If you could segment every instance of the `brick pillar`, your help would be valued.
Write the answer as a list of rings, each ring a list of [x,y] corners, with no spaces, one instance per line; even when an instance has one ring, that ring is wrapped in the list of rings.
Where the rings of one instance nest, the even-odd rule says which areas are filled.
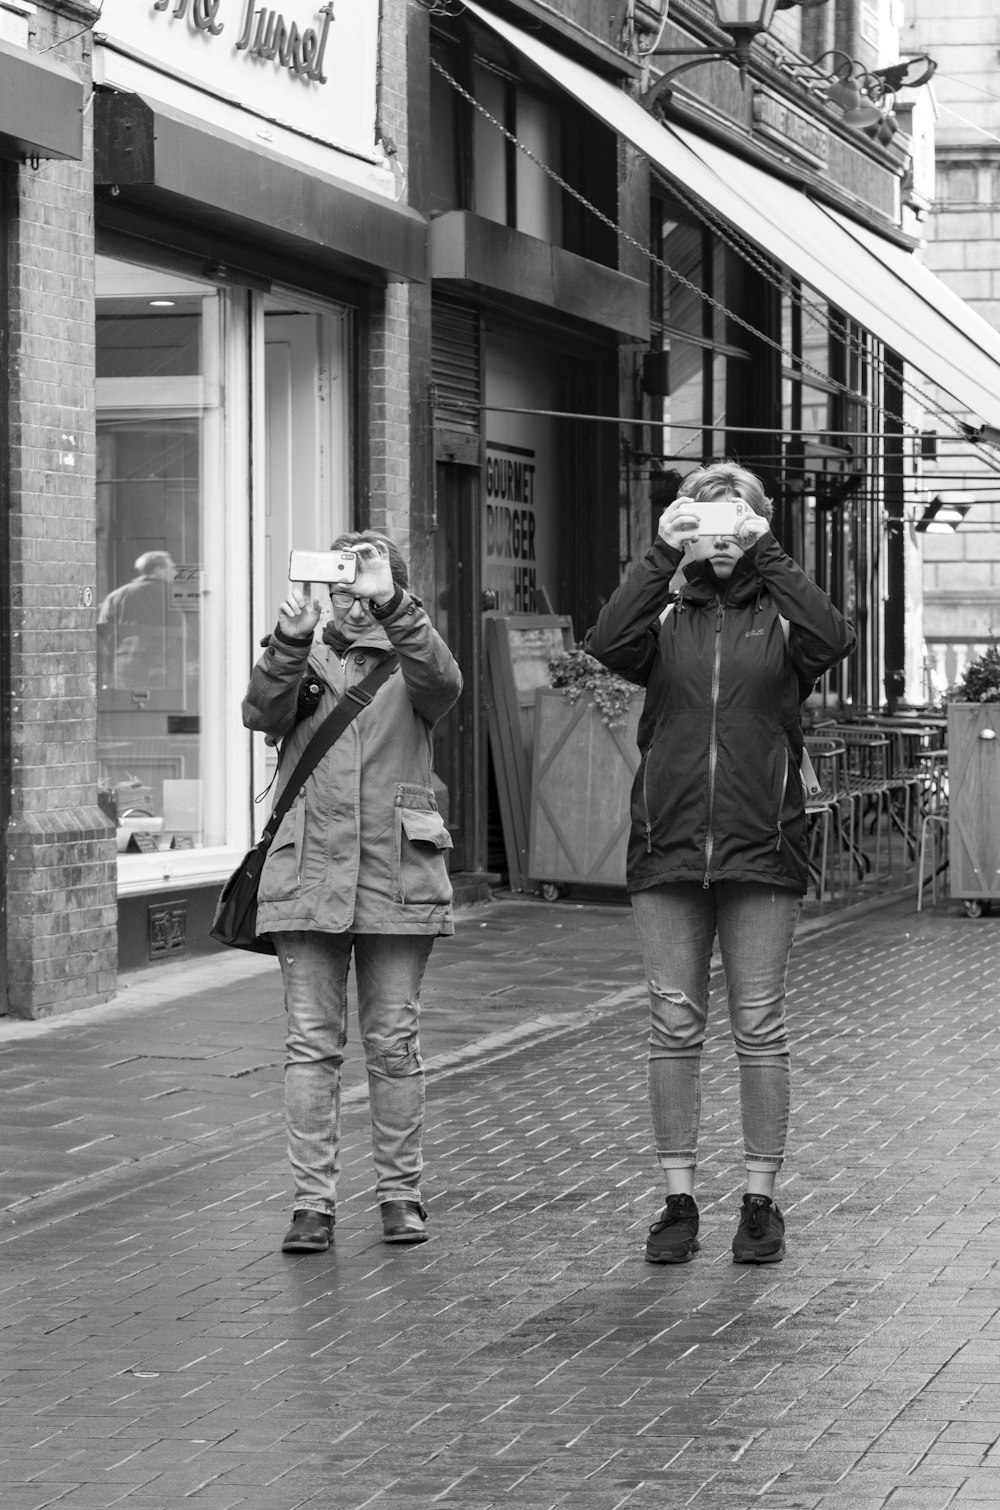
[[[411,549],[410,402],[410,296],[407,284],[392,283],[371,298],[368,409],[370,448],[368,461],[370,522],[373,528],[386,530],[409,559]],[[382,12],[377,132],[395,171],[401,198],[407,199],[407,0],[386,0]]]
[[[24,1017],[38,1017],[107,1000],[116,990],[117,936],[116,851],[113,827],[97,805],[95,457],[94,390],[94,256],[91,152],[89,114],[84,163],[47,162],[18,168],[7,235],[9,340],[8,443],[10,491],[6,541],[9,567],[10,785],[5,853],[7,885],[7,1012]],[[90,38],[77,21],[38,10],[32,45],[40,50],[57,43],[59,58],[89,77]]]

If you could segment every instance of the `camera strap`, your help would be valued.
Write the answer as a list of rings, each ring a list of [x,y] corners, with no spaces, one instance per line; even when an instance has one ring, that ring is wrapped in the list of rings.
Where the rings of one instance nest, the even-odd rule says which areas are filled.
[[[398,658],[393,654],[388,654],[362,681],[348,689],[336,707],[318,727],[301,755],[271,813],[262,835],[270,843],[281,822],[319,762],[357,715],[370,704],[375,694],[396,668]]]

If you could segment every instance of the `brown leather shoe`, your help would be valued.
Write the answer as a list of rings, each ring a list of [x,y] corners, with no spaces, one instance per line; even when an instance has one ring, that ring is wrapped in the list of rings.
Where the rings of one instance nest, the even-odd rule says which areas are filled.
[[[426,1241],[428,1236],[425,1225],[426,1211],[420,1203],[407,1201],[390,1201],[381,1204],[381,1213],[383,1226],[383,1241],[387,1243],[399,1243],[414,1244]]]
[[[282,1244],[282,1252],[303,1252],[324,1251],[330,1246],[334,1221],[333,1215],[304,1209],[294,1211],[291,1225],[284,1237]]]

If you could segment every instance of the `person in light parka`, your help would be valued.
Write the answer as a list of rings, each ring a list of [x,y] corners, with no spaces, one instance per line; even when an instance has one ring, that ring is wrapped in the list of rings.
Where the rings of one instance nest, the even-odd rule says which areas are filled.
[[[292,584],[252,675],[243,705],[243,725],[283,741],[277,784],[279,794],[319,725],[341,701],[357,693],[366,704],[316,766],[279,826],[263,868],[258,895],[257,932],[271,935],[281,968],[287,1018],[284,1094],[288,1150],[295,1186],[292,1222],[281,1244],[285,1252],[325,1251],[333,1240],[340,1155],[341,1071],[347,1034],[347,984],[351,962],[356,970],[359,1025],[368,1075],[376,1188],[385,1243],[426,1241],[426,1213],[421,1193],[424,1070],[419,1048],[420,986],[435,937],[454,934],[453,895],[445,853],[453,844],[432,789],[432,729],[456,702],[462,689],[462,673],[419,599],[410,592],[407,563],[393,540],[371,531],[344,533],[332,547],[357,553],[357,576],[349,586],[329,583],[330,618],[316,639],[323,604],[314,584]],[[376,668],[388,668],[387,680],[369,697],[362,685]]]
[[[785,981],[795,928],[808,882],[800,707],[818,677],[850,653],[856,634],[829,598],[782,549],[769,528],[773,507],[756,475],[723,461],[686,477],[681,495],[663,512],[652,548],[612,596],[587,637],[587,649],[604,665],[647,690],[638,735],[641,759],[632,790],[627,885],[638,930],[651,1007],[647,1083],[656,1155],[666,1183],[666,1204],[651,1227],[644,1256],[656,1263],[688,1262],[699,1248],[695,1184],[700,1107],[700,1063],[708,1016],[710,962],[717,935],[726,979],[730,1024],[738,1062],[746,1180],[732,1252],[736,1262],[778,1262],[785,1254],[784,1219],[775,1199],[776,1176],[784,1160],[790,1097],[789,1051],[785,1021]],[[721,501],[734,505],[739,518],[719,528],[708,518]],[[675,599],[672,589],[679,570],[684,580]]]

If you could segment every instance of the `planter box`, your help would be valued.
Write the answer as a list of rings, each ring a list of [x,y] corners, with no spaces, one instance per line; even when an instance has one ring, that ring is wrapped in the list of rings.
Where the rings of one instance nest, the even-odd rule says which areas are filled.
[[[1000,901],[1000,703],[987,703],[952,703],[948,705],[949,849],[950,894],[954,898]]]
[[[624,886],[627,839],[630,823],[630,791],[639,760],[636,736],[644,696],[638,688],[624,726],[608,729],[593,702],[585,695],[572,702],[559,690],[539,687],[536,692],[530,834],[529,871],[533,881]]]

